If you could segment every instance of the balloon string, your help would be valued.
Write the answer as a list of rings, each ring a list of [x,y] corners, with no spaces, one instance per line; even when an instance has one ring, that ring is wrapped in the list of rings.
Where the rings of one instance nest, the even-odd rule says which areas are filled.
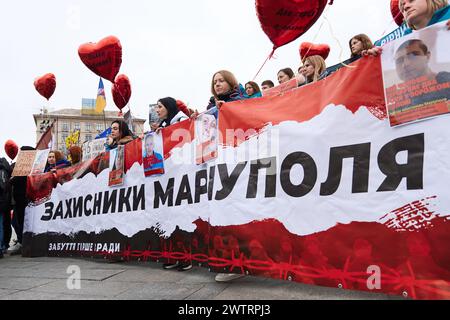
[[[340,51],[339,52],[339,61],[343,61],[346,59],[343,59],[343,48],[340,41],[336,36],[334,33],[333,28],[330,22],[327,17],[324,17],[327,24],[329,28],[330,33],[332,37],[337,43],[339,47]],[[351,66],[343,62],[340,63],[345,67],[352,68],[354,68],[354,66]]]
[[[313,44],[317,38],[324,24],[324,20],[323,19],[319,27],[319,28],[315,34],[304,56],[307,57],[309,52],[311,49],[313,45]],[[322,16],[325,18],[326,18],[326,14],[328,10],[329,7],[326,7]],[[301,58],[302,65],[304,59]],[[332,0],[331,0],[331,4],[332,4]]]
[[[254,81],[261,71],[267,62],[269,60],[272,58],[276,49],[275,45],[272,51],[266,59],[262,65],[259,69],[255,76],[253,77],[253,81]],[[324,22],[322,21],[321,25],[320,25],[319,29],[313,39],[313,43],[317,37],[322,27]],[[328,7],[326,7],[324,12],[323,15],[325,18]],[[333,5],[333,1],[335,0],[330,0],[328,4],[331,5]],[[312,46],[310,46],[307,51],[307,53],[310,51],[311,47]]]
[[[272,58],[276,49],[276,47],[273,48],[273,49],[259,69],[254,77],[253,76],[253,80],[254,82],[256,78],[259,74],[269,59],[270,60]]]
[[[396,16],[394,17],[393,18],[388,25],[389,28],[390,26],[401,14],[401,12],[398,12]],[[383,38],[388,31],[388,29],[386,28],[381,35],[380,39],[381,38]]]

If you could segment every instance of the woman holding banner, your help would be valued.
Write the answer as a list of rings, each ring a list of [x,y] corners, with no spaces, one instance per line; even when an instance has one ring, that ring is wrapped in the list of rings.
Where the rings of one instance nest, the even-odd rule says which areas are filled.
[[[135,137],[129,128],[126,122],[122,120],[114,120],[111,125],[111,134],[108,138],[107,142],[105,145],[107,151],[117,148],[118,145],[124,145],[130,142],[135,139]]]
[[[447,21],[448,28],[450,29],[450,8],[448,0],[399,0],[399,10],[404,17],[405,21],[400,27],[381,39],[375,42],[375,46],[371,49],[362,52],[363,55],[367,55],[376,56],[382,52],[381,46],[391,41],[412,33],[415,30],[420,30],[426,27],[442,21]]]
[[[211,90],[212,96],[208,105],[206,110],[208,110],[214,107],[220,108],[223,103],[245,99],[245,92],[243,87],[237,80],[233,73],[229,71],[225,70],[220,70],[214,74],[211,83]]]
[[[312,55],[304,58],[303,63],[299,70],[301,74],[305,77],[306,81],[304,84],[312,83],[318,81],[326,76],[326,67],[325,60],[319,55]]]

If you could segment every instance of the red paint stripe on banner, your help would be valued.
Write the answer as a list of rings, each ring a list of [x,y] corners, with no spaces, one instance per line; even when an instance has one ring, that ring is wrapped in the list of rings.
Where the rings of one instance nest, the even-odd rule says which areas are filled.
[[[132,141],[125,145],[125,172],[127,172],[133,165],[136,162],[142,165],[142,140],[139,138]]]
[[[173,124],[168,127],[161,130],[163,137],[163,143],[164,159],[168,159],[171,155],[171,151],[175,148],[179,148],[183,147],[186,143],[191,143],[194,138],[194,121],[189,119]]]
[[[329,104],[342,105],[354,113],[362,106],[366,107],[379,119],[386,118],[385,106],[380,57],[365,57],[353,63],[350,67],[342,68],[323,80],[287,92],[280,96],[272,97],[265,97],[238,101],[224,104],[219,111],[219,129],[221,133],[222,144],[238,146],[241,141],[226,139],[226,129],[240,129],[244,131],[261,131],[269,122],[274,125],[291,120],[301,122],[307,121],[320,114]]]

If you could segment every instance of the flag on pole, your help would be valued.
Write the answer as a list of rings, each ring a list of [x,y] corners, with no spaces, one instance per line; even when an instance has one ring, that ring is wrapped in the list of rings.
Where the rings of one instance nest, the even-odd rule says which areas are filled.
[[[103,82],[101,77],[100,79],[98,89],[97,97],[95,107],[95,112],[98,113],[102,113],[103,111],[106,106],[106,99],[104,87]]]
[[[43,134],[39,140],[36,146],[36,149],[39,150],[43,150],[49,148],[53,150],[54,145],[53,134],[53,124],[55,123],[52,123]]]

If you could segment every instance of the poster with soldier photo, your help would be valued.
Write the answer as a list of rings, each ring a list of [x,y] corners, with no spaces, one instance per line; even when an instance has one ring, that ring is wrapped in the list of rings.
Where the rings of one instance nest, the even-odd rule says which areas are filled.
[[[196,118],[195,123],[196,154],[196,163],[201,164],[213,159],[217,158],[218,142],[218,129],[217,112],[214,108],[214,110],[209,110],[201,114]]]
[[[387,110],[391,127],[449,113],[450,83],[450,34],[444,21],[401,38],[384,45],[381,58]]]
[[[110,167],[109,178],[109,186],[121,186],[124,182],[124,146],[120,144],[117,148],[110,151],[110,164],[109,169]]]
[[[157,112],[156,113],[157,104],[150,104],[149,107],[149,124],[152,132],[153,131],[155,131],[157,127],[158,128],[161,121]]]
[[[162,135],[153,133],[147,133],[142,141],[142,152],[144,173],[146,177],[163,174],[164,172],[164,165],[163,148]]]

